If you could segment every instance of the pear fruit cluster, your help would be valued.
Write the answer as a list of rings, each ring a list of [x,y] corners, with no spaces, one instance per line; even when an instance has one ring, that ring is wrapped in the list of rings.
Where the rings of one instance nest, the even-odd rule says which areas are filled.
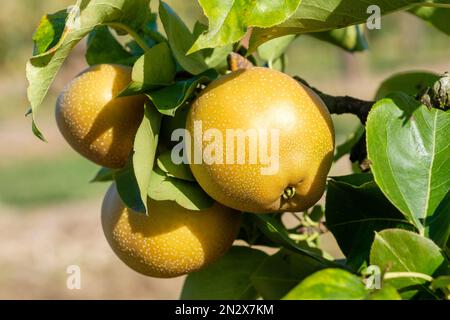
[[[186,122],[163,120],[161,131],[167,141],[171,131],[182,126],[190,133],[190,145],[194,153],[197,148],[203,148],[207,142],[195,136],[196,123],[202,123],[201,134],[210,129],[225,135],[230,128],[244,132],[253,129],[277,132],[277,150],[268,156],[276,157],[276,170],[267,175],[260,172],[266,164],[256,163],[189,163],[193,175],[204,191],[216,201],[210,208],[199,211],[191,211],[171,201],[156,201],[148,198],[148,216],[135,212],[124,205],[114,184],[109,188],[103,201],[101,219],[105,236],[112,249],[123,262],[136,271],[149,276],[165,278],[178,276],[199,270],[220,258],[231,246],[240,228],[242,212],[267,213],[290,211],[303,211],[314,205],[324,193],[327,175],[331,165],[334,146],[334,131],[330,115],[322,100],[313,92],[283,73],[269,69],[257,67],[246,70],[234,71],[214,81],[205,88],[188,109],[182,111],[187,118]],[[131,82],[131,68],[119,65],[105,64],[90,67],[68,84],[57,100],[56,120],[62,134],[72,148],[94,163],[109,168],[122,168],[130,157],[136,133],[143,118],[145,104],[151,102],[143,95],[117,97]],[[238,145],[232,149],[225,148],[217,155],[227,159],[227,152],[240,152]],[[257,141],[255,148],[267,147],[263,141]],[[248,149],[244,149],[243,159],[249,159]]]

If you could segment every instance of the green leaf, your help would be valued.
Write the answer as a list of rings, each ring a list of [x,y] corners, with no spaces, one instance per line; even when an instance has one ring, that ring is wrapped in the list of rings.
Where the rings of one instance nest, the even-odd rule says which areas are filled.
[[[405,72],[396,74],[385,80],[380,86],[376,94],[376,100],[379,100],[385,97],[389,94],[398,91],[408,94],[412,96],[415,96],[422,90],[433,85],[437,81],[439,80],[439,75],[430,72],[420,71],[413,71],[411,72]]]
[[[300,282],[308,276],[324,267],[322,264],[307,256],[294,253],[288,250],[282,249],[275,254],[266,258],[251,276],[251,282],[260,296],[264,299],[269,299],[271,300],[280,299],[284,296]]]
[[[367,292],[363,283],[360,278],[344,270],[330,268],[319,271],[308,277],[286,295],[283,299],[286,300],[361,300],[366,298]]]
[[[401,297],[397,290],[392,286],[388,284],[383,284],[383,286],[381,289],[375,290],[369,295],[368,299],[371,300],[401,300]]]
[[[172,134],[175,130],[180,129],[185,129],[186,120],[189,112],[189,105],[185,105],[178,108],[174,116],[164,116],[162,121],[161,134],[161,142],[169,149],[171,149],[180,142],[178,141],[172,141]]]
[[[159,134],[162,116],[153,106],[147,105],[145,109],[145,114],[142,122],[136,133],[134,144],[133,165],[134,171],[139,189],[142,202],[145,206],[146,212],[148,212],[147,203],[147,195],[151,173],[155,160],[155,156],[159,138]]]
[[[209,52],[205,53],[204,51],[205,61],[206,65],[207,64],[209,68],[213,68],[221,72],[225,73],[228,67],[227,58],[229,54],[233,51],[233,46],[231,45],[226,45],[228,46],[224,46],[215,48]]]
[[[309,218],[313,221],[316,222],[317,222],[321,221],[324,215],[324,211],[322,206],[320,205],[315,205],[308,213]]]
[[[108,182],[114,180],[114,177],[115,173],[119,170],[103,167],[97,172],[97,173],[95,177],[90,181],[91,183],[96,182]]]
[[[244,299],[248,300],[257,298],[257,294],[250,280],[250,277],[261,263],[267,256],[264,252],[247,247],[237,246],[233,246],[221,259],[200,271],[189,274],[185,281],[180,299],[199,300],[240,300]]]
[[[113,35],[108,27],[104,26],[99,26],[90,33],[88,37],[86,57],[87,63],[92,66],[98,64],[119,64],[132,66],[138,57],[135,57],[122,46]]]
[[[300,244],[290,238],[288,233],[286,229],[282,223],[276,219],[273,215],[265,214],[253,214],[252,216],[254,219],[255,223],[263,234],[269,239],[275,243],[279,244],[279,245],[297,253],[309,256],[317,261],[329,266],[333,266],[336,264],[334,262],[327,260],[323,257],[323,253],[320,249],[308,247]]]
[[[138,34],[145,43],[150,48],[159,43],[168,41],[158,32],[157,19],[157,14],[153,13],[149,16],[148,20],[141,29],[137,31]],[[133,39],[125,44],[126,47],[130,52],[133,56],[138,56],[138,57],[142,56],[145,52],[143,48]]]
[[[301,4],[292,16],[286,21],[270,28],[254,28],[250,41],[249,53],[255,51],[259,46],[265,42],[275,38],[291,34],[301,34],[324,31],[342,28],[353,25],[365,23],[370,16],[367,12],[368,5],[375,5],[379,6],[383,15],[402,10],[408,8],[412,5],[422,3],[422,0],[398,0],[394,1],[376,0],[368,2],[364,1],[342,0],[302,0]]]
[[[363,135],[365,131],[365,129],[363,126],[359,126],[354,133],[351,134],[344,143],[336,147],[335,152],[333,159],[334,162],[338,161],[338,160],[351,151],[353,146],[358,142]]]
[[[34,46],[33,51],[33,55],[38,55],[43,53],[52,48],[57,44],[63,33],[65,28],[66,20],[68,16],[68,10],[62,10],[52,14],[48,14],[43,16],[36,31],[33,35]]]
[[[242,240],[246,242],[251,246],[259,245],[263,246],[272,247],[279,247],[279,245],[273,242],[269,239],[263,234],[255,223],[255,219],[252,214],[248,213],[242,213],[242,220],[241,227],[238,234],[237,239]]]
[[[410,10],[410,12],[422,19],[428,22],[439,30],[448,35],[450,35],[450,24],[447,22],[450,21],[450,10],[447,8],[420,7],[419,7]],[[439,0],[439,3],[450,4],[450,0]]]
[[[258,54],[260,58],[267,62],[269,67],[272,68],[272,66],[278,58],[279,59],[283,55],[291,43],[295,40],[296,36],[294,34],[274,39],[262,45],[258,49]]]
[[[200,187],[197,183],[187,181],[167,176],[163,171],[157,168],[152,172],[148,190],[148,196],[154,200],[159,201],[174,201],[181,206],[190,210],[201,210],[206,209],[212,206],[215,201],[207,195]]]
[[[376,234],[374,242],[371,249],[370,258],[370,264],[379,266],[383,270],[388,270],[388,272],[408,272],[421,273],[430,276],[435,276],[439,275],[439,271],[446,263],[442,251],[432,241],[412,232],[398,229],[388,229]],[[400,278],[384,280],[398,289],[403,298],[412,298],[419,290],[424,290],[429,292],[428,286],[425,280],[414,277],[404,277]]]
[[[423,233],[424,227],[431,228],[430,224],[440,223],[440,219],[435,216],[435,210],[446,195],[450,188],[450,158],[448,154],[449,143],[448,134],[450,130],[450,112],[434,109],[430,110],[406,94],[396,93],[387,98],[380,101],[373,107],[369,115],[366,126],[367,136],[368,155],[375,180],[388,199]]]
[[[147,192],[149,184],[150,175],[153,167],[158,139],[161,120],[161,116],[152,106],[147,105],[145,109],[145,113],[141,124],[137,131],[134,143],[134,152],[124,168],[115,172],[114,177],[117,187],[118,192],[122,200],[127,207],[137,212],[143,213],[147,213]]]
[[[208,69],[208,65],[205,63],[204,58],[201,53],[186,54],[189,48],[191,47],[195,40],[191,32],[177,14],[171,9],[169,5],[162,1],[160,1],[159,12],[162,23],[166,32],[169,44],[176,59],[183,69],[192,74],[196,75],[201,73]]]
[[[157,162],[158,167],[164,172],[165,172],[167,176],[176,178],[188,181],[194,182],[196,181],[190,169],[189,165],[183,163],[179,164],[172,163],[171,154],[171,150],[163,153],[158,157]]]
[[[209,83],[219,75],[212,69],[207,71],[190,79],[176,81],[174,84],[155,91],[148,92],[147,95],[152,101],[160,113],[170,116],[174,116],[176,111],[191,97],[199,84]]]
[[[52,82],[63,63],[76,44],[99,25],[111,22],[119,23],[127,25],[132,28],[140,28],[145,22],[150,13],[149,4],[149,0],[110,0],[106,2],[103,0],[98,0],[84,1],[78,0],[75,6],[79,8],[79,18],[77,10],[72,10],[66,20],[70,24],[66,24],[62,33],[56,32],[53,33],[54,37],[52,41],[46,37],[45,41],[40,38],[37,41],[39,49],[36,51],[39,52],[56,42],[57,42],[53,47],[45,52],[33,56],[28,62],[26,68],[26,72],[29,85],[27,92],[29,101],[31,105],[33,122],[32,126],[34,134],[44,141],[44,137],[35,124],[36,110],[40,106],[46,95]],[[38,28],[37,33],[43,32],[41,28],[46,28],[49,26],[45,23]],[[49,45],[44,44],[51,42]]]
[[[141,192],[135,172],[133,165],[133,160],[131,155],[125,166],[121,169],[115,172],[114,178],[117,188],[118,193],[121,199],[127,208],[129,208],[136,212],[145,213],[147,212],[146,206],[147,202],[142,200]]]
[[[154,46],[138,59],[134,65],[132,73],[132,81],[128,87],[121,92],[120,96],[125,96],[139,94],[160,87],[170,85],[172,84],[176,73],[176,66],[172,56],[171,51],[167,43],[163,42]]]
[[[413,229],[414,227],[409,224],[401,213],[387,200],[374,181],[372,176],[368,174],[355,174],[350,176],[334,178],[329,181],[326,196],[326,208],[325,215],[328,229],[332,232],[338,243],[340,248],[347,258],[347,264],[355,270],[358,270],[369,261],[370,249],[376,232],[388,228],[402,228]]]
[[[296,11],[301,1],[302,0],[261,0],[256,3],[251,1],[241,0],[230,0],[226,1],[212,0],[199,0],[200,5],[202,6],[203,10],[209,21],[209,30],[205,33],[201,34],[192,47],[188,52],[194,52],[206,48],[212,48],[234,43],[240,40],[245,34],[248,27],[256,26],[264,28],[276,25],[284,21]]]
[[[366,39],[362,30],[363,27],[360,25],[355,25],[344,28],[331,30],[329,31],[312,33],[308,34],[318,39],[335,45],[347,51],[351,52],[355,52],[364,51],[368,49],[368,44]]]

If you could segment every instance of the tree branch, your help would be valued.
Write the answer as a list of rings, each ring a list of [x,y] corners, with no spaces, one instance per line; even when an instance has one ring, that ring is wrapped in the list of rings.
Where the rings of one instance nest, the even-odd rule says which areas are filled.
[[[348,113],[356,115],[360,120],[362,124],[365,124],[370,110],[375,102],[373,101],[367,101],[348,96],[333,96],[326,94],[319,90],[311,86],[303,79],[297,76],[294,76],[294,79],[313,90],[317,94],[319,95],[326,105],[328,109],[331,114],[343,114]]]

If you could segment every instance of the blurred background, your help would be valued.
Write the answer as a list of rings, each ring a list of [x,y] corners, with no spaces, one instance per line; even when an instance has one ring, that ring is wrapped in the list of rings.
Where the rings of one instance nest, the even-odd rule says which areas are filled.
[[[157,280],[144,277],[127,268],[113,255],[102,234],[99,216],[102,197],[108,185],[88,183],[98,168],[79,156],[67,146],[58,132],[53,115],[55,100],[65,84],[86,67],[84,59],[84,42],[77,47],[60,72],[39,114],[38,122],[48,141],[44,143],[34,137],[31,131],[30,119],[23,117],[28,108],[26,92],[25,64],[32,51],[32,35],[42,15],[53,12],[73,4],[76,0],[3,0],[0,17],[0,96],[0,299],[117,299],[175,299],[179,297],[183,279]],[[368,32],[370,52],[349,54],[333,46],[309,37],[300,37],[289,47],[287,73],[300,76],[322,91],[336,95],[350,95],[365,99],[372,99],[380,82],[395,72],[410,70],[424,70],[442,73],[450,70],[450,43],[448,37],[413,16],[401,12],[382,18],[382,29]],[[173,0],[168,2],[191,28],[202,12],[196,1]],[[338,143],[343,141],[359,124],[353,116],[335,116]],[[70,290],[66,288],[67,268],[71,265],[81,266],[81,290]],[[333,167],[331,175],[343,175],[351,172],[349,161],[345,157]],[[330,234],[324,238],[325,249],[337,257],[341,255]],[[152,8],[157,9],[157,2],[153,1]]]

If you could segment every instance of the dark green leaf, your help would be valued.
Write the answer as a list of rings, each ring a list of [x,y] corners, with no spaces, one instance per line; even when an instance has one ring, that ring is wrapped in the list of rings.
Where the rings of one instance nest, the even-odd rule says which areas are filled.
[[[114,177],[116,184],[118,193],[125,206],[137,212],[146,213],[147,209],[146,210],[147,202],[144,203],[141,196],[141,192],[135,173],[133,166],[133,160],[131,156],[124,168],[115,172]]]
[[[172,160],[171,155],[171,150],[163,153],[158,157],[157,162],[158,167],[164,172],[165,172],[167,176],[176,178],[188,181],[194,182],[196,181],[190,169],[189,165],[183,163],[179,164],[175,164]]]
[[[189,110],[189,106],[185,105],[177,109],[177,110],[174,116],[164,116],[163,118],[161,132],[161,140],[166,147],[170,149],[179,143],[179,141],[172,141],[172,134],[175,130],[180,129],[184,129]]]
[[[200,74],[201,73],[208,69],[208,65],[205,63],[204,58],[200,52],[187,55],[185,55],[194,42],[194,38],[191,32],[177,14],[165,3],[161,0],[159,10],[160,17],[167,35],[168,41],[176,60],[185,70],[194,75]]]
[[[310,33],[310,35],[318,39],[335,45],[345,50],[350,52],[354,52],[363,51],[368,49],[368,44],[364,34],[362,25],[357,25],[344,28],[338,29],[322,32]]]
[[[325,267],[322,264],[307,256],[294,253],[288,250],[282,249],[275,254],[266,258],[261,264],[257,270],[252,274],[251,279],[252,283],[259,295],[261,295],[263,299],[280,299],[284,296],[307,276]]]
[[[267,256],[264,252],[247,247],[235,246],[230,249],[226,255],[216,262],[200,271],[189,274],[185,281],[181,296],[181,299],[198,300],[216,300],[218,299],[229,300],[253,299],[257,298],[257,294],[250,280],[250,277],[261,263]]]
[[[396,93],[387,98],[380,101],[373,107],[369,115],[366,127],[367,135],[368,157],[370,161],[375,180],[389,200],[418,228],[420,232],[424,232],[424,226],[432,228],[430,223],[442,223],[435,215],[436,209],[450,189],[450,159],[448,151],[450,146],[448,135],[450,131],[450,112],[434,109],[430,110],[406,94]],[[440,215],[443,219],[446,215]]]
[[[132,66],[138,57],[135,57],[122,46],[113,35],[108,27],[104,26],[100,26],[96,28],[89,34],[87,47],[86,58],[89,65],[104,64],[119,64]]]
[[[167,176],[161,169],[155,169],[151,174],[148,192],[148,196],[154,200],[159,201],[174,201],[184,208],[191,210],[202,210],[211,207],[214,202],[200,187],[197,183],[187,181]]]
[[[119,96],[123,96],[139,94],[156,88],[172,84],[175,77],[176,70],[176,66],[172,56],[171,51],[167,43],[163,42],[149,49],[143,56],[138,59],[134,65],[132,73],[132,82]]]
[[[319,271],[308,277],[286,295],[283,299],[286,300],[361,300],[366,298],[368,293],[366,290],[364,285],[360,278],[346,271],[339,269],[334,269],[330,268]]]
[[[210,82],[218,76],[216,72],[212,69],[207,71],[190,79],[176,81],[175,84],[168,86],[158,90],[147,93],[147,95],[152,101],[160,113],[171,116],[174,116],[177,109],[181,107],[192,95],[199,84]]]
[[[442,201],[436,210],[433,215],[428,221],[427,225],[425,227],[425,235],[431,239],[439,246],[444,249],[445,249],[446,244],[449,240],[450,232],[450,193],[447,193],[446,197]]]
[[[241,227],[239,231],[237,238],[246,242],[251,246],[258,245],[272,247],[279,247],[279,245],[273,242],[265,236],[258,227],[256,223],[255,224],[255,219],[251,213],[242,213],[242,220]]]
[[[208,18],[209,22],[209,30],[205,33],[201,34],[189,51],[194,52],[206,48],[212,48],[234,43],[240,40],[245,34],[248,27],[256,26],[265,28],[276,25],[284,21],[295,12],[302,0],[260,0],[257,4],[244,0],[218,1],[220,0],[198,0],[205,14]]]
[[[403,92],[412,96],[415,96],[422,90],[433,85],[437,81],[439,80],[439,75],[433,73],[427,72],[414,71],[412,72],[407,72],[396,74],[385,80],[380,86],[376,94],[376,100],[379,100],[385,97],[389,94],[394,92],[399,91]]]
[[[149,17],[147,22],[143,25],[141,29],[137,31],[138,34],[141,38],[147,45],[148,47],[152,47],[158,43],[164,42],[167,40],[158,32],[157,19],[157,14],[152,13]],[[129,50],[133,56],[142,56],[145,52],[143,48],[135,40],[131,40],[124,45],[129,49]]]
[[[364,173],[366,174],[360,173],[356,174],[354,174],[342,176],[337,176],[331,177],[332,180],[352,186],[358,186],[358,187],[363,185],[374,181],[373,176],[372,174]]]
[[[406,221],[403,215],[387,200],[374,181],[372,176],[368,174],[355,174],[350,176],[333,178],[334,179],[329,181],[326,197],[326,211],[325,211],[327,226],[336,239],[342,251],[347,258],[347,264],[351,266],[354,270],[357,270],[368,262],[369,258],[370,250],[376,232],[388,228],[402,228],[413,229],[414,227]]]
[[[317,222],[321,221],[324,215],[324,211],[322,206],[320,205],[315,205],[308,214],[309,218],[313,221]]]
[[[390,272],[408,272],[421,273],[430,276],[435,276],[439,275],[439,270],[445,266],[445,259],[441,250],[432,241],[412,232],[398,229],[388,229],[376,234],[374,242],[371,249],[370,258],[370,263]],[[430,291],[429,290],[425,280],[413,276],[384,280],[399,290],[403,298],[411,298],[420,290]]]

